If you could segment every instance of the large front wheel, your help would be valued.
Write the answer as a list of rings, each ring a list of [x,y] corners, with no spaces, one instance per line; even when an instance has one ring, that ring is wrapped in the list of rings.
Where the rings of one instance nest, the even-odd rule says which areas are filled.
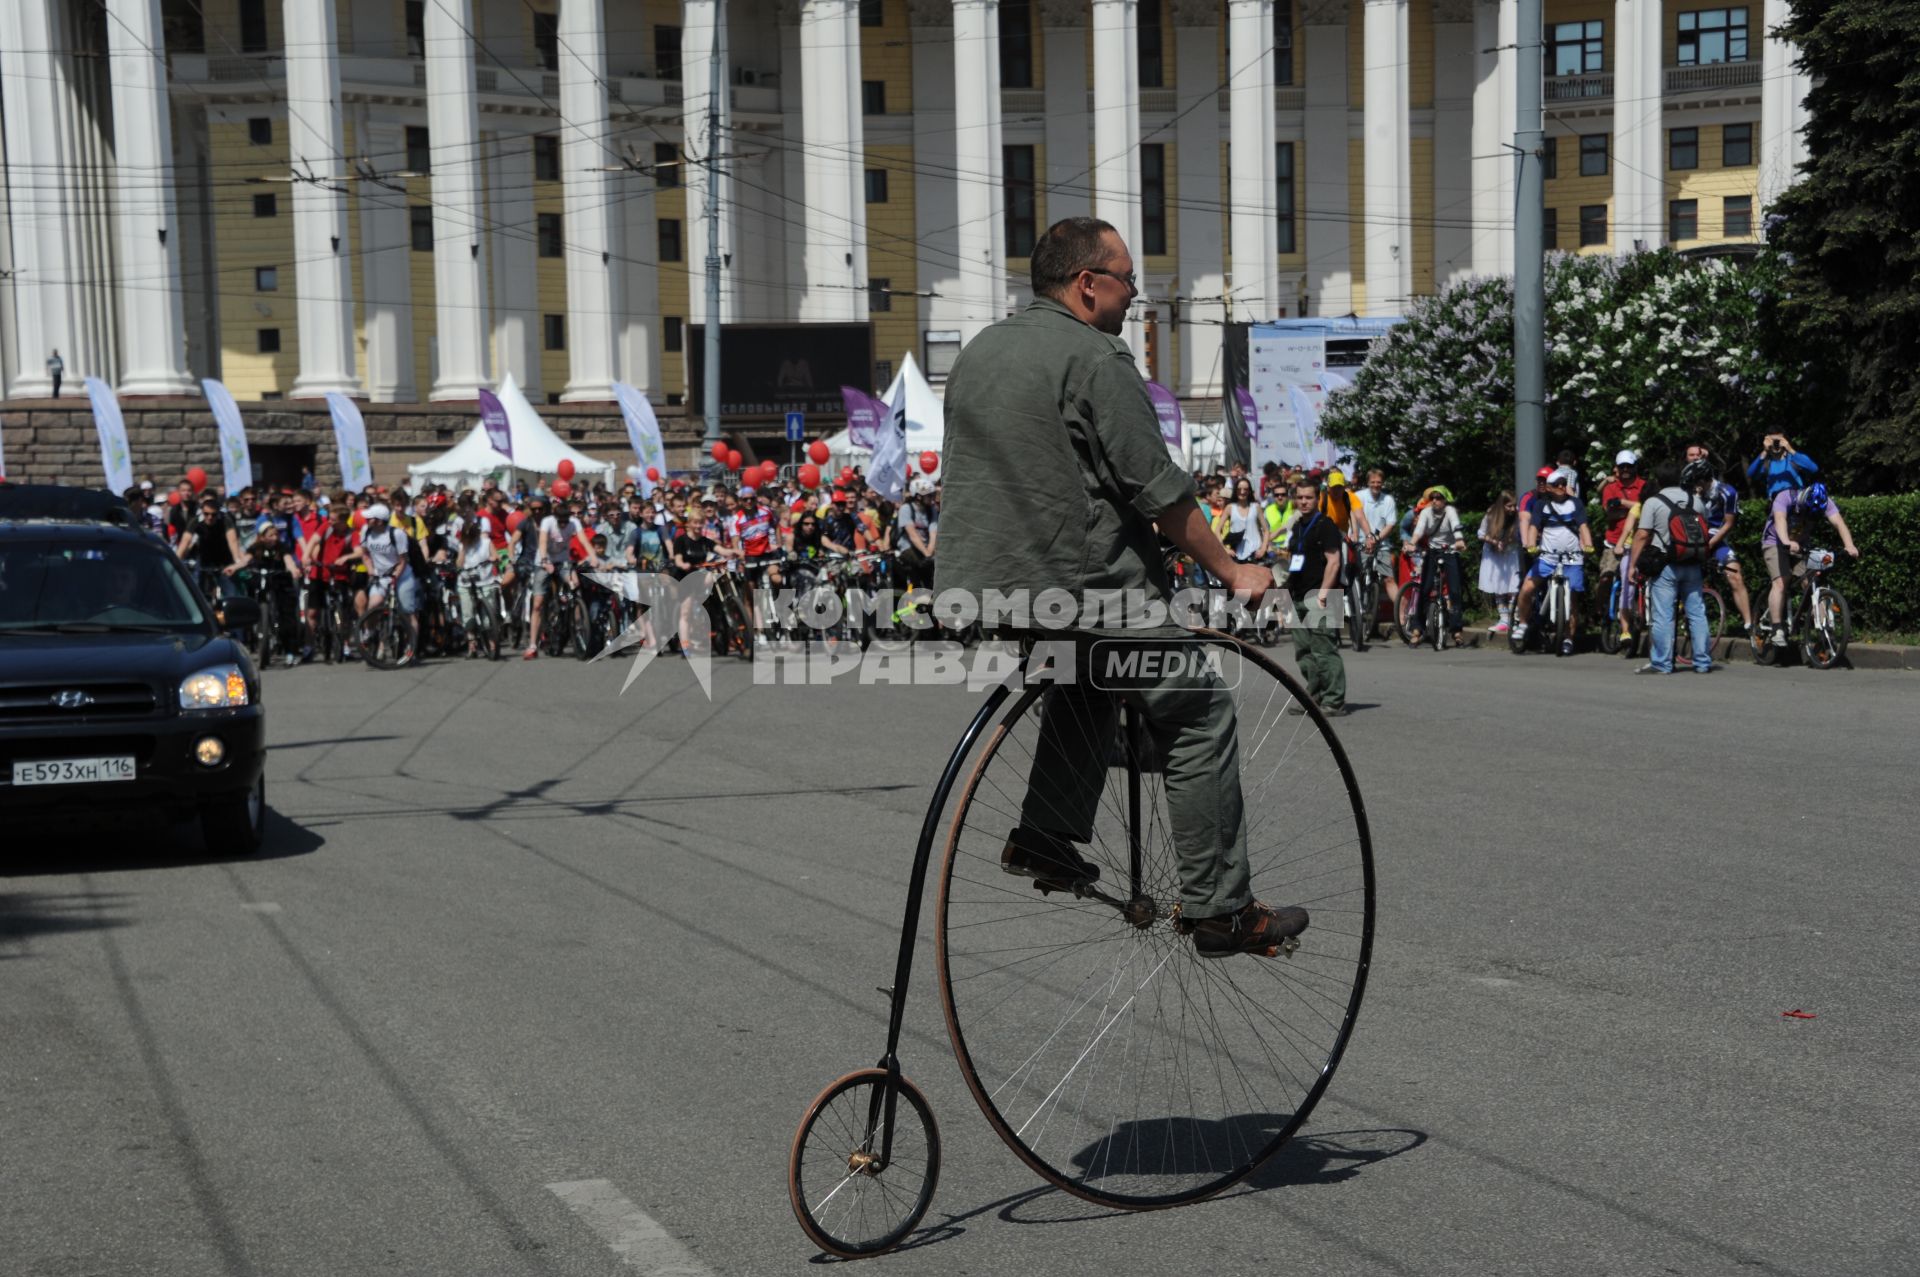
[[[1230,698],[1233,714],[1220,733],[1183,734],[1111,707],[1093,688],[1030,686],[1001,714],[956,802],[940,882],[935,948],[945,1015],[965,1082],[994,1130],[1029,1167],[1064,1191],[1107,1205],[1142,1210],[1198,1200],[1231,1185],[1273,1155],[1304,1123],[1331,1079],[1350,1036],[1368,972],[1373,916],[1371,840],[1357,782],[1331,727],[1295,680],[1259,650],[1227,635],[1196,633],[1189,650],[1154,657],[1213,671],[1213,696]],[[1302,905],[1312,920],[1290,956],[1201,957],[1185,912],[1217,873],[1232,876],[1235,851],[1212,852],[1217,835],[1244,849],[1252,897],[1275,906]],[[1091,890],[1044,893],[1002,869],[1001,854],[1013,825],[1069,828],[1061,759],[1084,763],[1078,810],[1092,809],[1090,838],[1075,848],[1101,871]],[[1243,843],[1219,825],[1237,793],[1244,816]]]

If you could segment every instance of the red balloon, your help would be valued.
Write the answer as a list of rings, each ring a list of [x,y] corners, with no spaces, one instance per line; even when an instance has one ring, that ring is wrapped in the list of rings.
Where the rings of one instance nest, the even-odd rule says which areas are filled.
[[[827,463],[830,454],[827,445],[822,440],[816,440],[808,445],[808,455],[811,461],[818,465],[823,465]]]
[[[809,490],[817,489],[821,481],[821,472],[816,465],[809,463],[799,467],[798,478],[802,487]]]
[[[730,451],[724,440],[714,442],[710,450],[711,456],[716,463],[725,465]]]
[[[562,480],[570,480],[574,477],[576,470],[574,462],[570,459],[563,458],[557,465],[557,473]]]
[[[208,477],[206,471],[200,467],[196,466],[188,469],[185,476],[196,493],[202,491],[207,487]]]
[[[933,474],[939,466],[939,456],[934,452],[929,450],[923,452],[920,456],[920,465],[922,470],[929,475]]]
[[[571,484],[563,479],[554,481],[550,488],[551,495],[557,500],[565,501],[571,496],[572,490]]]
[[[181,504],[182,496],[176,488],[168,493],[168,504],[175,506]]]
[[[657,467],[649,466],[645,472],[647,479],[651,482],[657,483],[661,477],[660,472]]]
[[[730,449],[725,453],[724,463],[729,470],[737,472],[742,469],[744,459],[741,453],[735,449]]]
[[[517,510],[510,513],[506,520],[508,531],[517,531],[527,518],[527,512],[523,510]]]

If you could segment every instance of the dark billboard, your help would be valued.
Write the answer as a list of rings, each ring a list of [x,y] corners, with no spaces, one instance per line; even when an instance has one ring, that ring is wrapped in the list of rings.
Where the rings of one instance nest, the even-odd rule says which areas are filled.
[[[836,418],[844,415],[840,386],[869,387],[873,374],[873,339],[869,324],[724,325],[721,332],[721,414],[728,416],[779,416],[793,410]],[[704,413],[705,325],[690,325],[686,353],[689,382],[688,411],[695,416]]]

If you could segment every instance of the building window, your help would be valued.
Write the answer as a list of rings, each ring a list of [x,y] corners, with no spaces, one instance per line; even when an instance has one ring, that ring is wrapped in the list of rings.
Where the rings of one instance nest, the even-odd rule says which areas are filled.
[[[887,114],[886,103],[886,86],[883,80],[862,80],[862,104],[863,114],[874,116]]]
[[[429,130],[425,127],[408,126],[405,131],[406,164],[409,171],[415,174],[425,175],[431,172],[431,154]]]
[[[408,58],[424,58],[424,22],[425,0],[405,0],[404,13],[405,33]]]
[[[543,327],[544,349],[550,351],[565,351],[566,344],[565,316],[560,314],[544,314],[543,319]]]
[[[538,213],[536,219],[538,256],[545,258],[558,258],[564,255],[563,215],[555,213]]]
[[[190,7],[179,0],[163,0],[162,9],[163,50],[174,53],[205,53],[205,18],[196,5]]]
[[[434,247],[434,233],[432,217],[432,209],[430,205],[409,205],[409,220],[412,250],[418,252],[432,252]]]
[[[1608,172],[1608,134],[1593,134],[1579,136],[1580,176],[1605,176]]]
[[[271,145],[273,140],[273,130],[271,117],[249,117],[247,121],[249,143],[255,145]]]
[[[1668,167],[1672,170],[1693,170],[1699,167],[1698,129],[1693,127],[1669,129],[1669,146]]]
[[[1669,240],[1675,242],[1698,239],[1698,200],[1687,199],[1669,201]]]
[[[1746,166],[1753,164],[1753,125],[1749,123],[1724,125],[1722,132],[1722,167]]]
[[[657,187],[668,188],[678,187],[681,181],[680,172],[680,157],[677,147],[670,143],[654,143],[653,148],[654,176]]]
[[[1748,11],[1745,7],[1679,13],[1677,17],[1678,33],[1676,54],[1678,65],[1688,66],[1745,61],[1748,57]]]
[[[1158,88],[1164,85],[1164,43],[1160,0],[1139,0],[1137,11],[1137,41],[1138,85],[1142,88]]]
[[[1166,255],[1168,248],[1167,202],[1165,146],[1161,144],[1146,144],[1141,147],[1141,181],[1143,254],[1153,256]]]
[[[557,70],[559,66],[557,15],[535,11],[532,15],[532,28],[533,42],[541,67],[547,70]]]
[[[865,201],[870,204],[884,204],[889,202],[888,173],[886,169],[866,169],[864,173],[865,179]]]
[[[1274,7],[1275,56],[1274,81],[1277,86],[1289,86],[1294,83],[1293,70],[1293,44],[1292,7],[1291,0],[1277,0]]]
[[[277,353],[281,351],[281,330],[277,328],[262,328],[256,330],[257,346],[257,353]]]
[[[1583,247],[1604,245],[1608,242],[1607,213],[1607,205],[1584,205],[1580,207],[1579,244]]]
[[[874,278],[869,279],[869,312],[889,312],[892,308],[891,303],[892,295],[890,278]]]
[[[1277,144],[1276,167],[1275,204],[1278,234],[1278,251],[1283,254],[1298,252],[1296,224],[1294,143],[1288,142]]]
[[[268,49],[267,0],[239,0],[238,11],[241,41],[241,53],[265,53]]]
[[[894,376],[894,369],[892,360],[877,360],[874,365],[875,373],[872,384],[879,386],[886,386],[892,383]]]
[[[277,291],[277,267],[255,267],[255,289],[260,292]]]
[[[661,218],[657,224],[658,260],[662,262],[678,262],[682,260],[682,223],[680,219]]]
[[[668,316],[663,319],[663,353],[683,353],[684,320],[677,316]]]
[[[1546,136],[1543,140],[1541,156],[1543,179],[1555,179],[1558,175],[1558,136]]]
[[[1543,231],[1542,238],[1544,251],[1551,252],[1558,248],[1558,234],[1557,209],[1552,207],[1543,208]]]
[[[677,81],[682,79],[682,30],[679,26],[655,25],[654,30],[655,58],[656,75],[662,80]]]
[[[1555,23],[1548,25],[1548,74],[1557,77],[1597,74],[1604,69],[1604,20]]]
[[[534,176],[537,181],[557,181],[561,179],[560,166],[561,147],[559,136],[552,134],[543,134],[533,137]]]
[[[1742,195],[1725,197],[1723,201],[1723,234],[1727,237],[1750,237],[1752,233],[1752,196]]]
[[[864,27],[883,27],[885,22],[884,9],[884,0],[860,0],[859,11],[859,24]]]
[[[1031,88],[1033,84],[1033,46],[1031,6],[1029,0],[1002,0],[998,12],[998,25],[1001,83],[1004,88]]]
[[[269,218],[277,216],[277,194],[256,194],[253,198],[253,215],[257,218]]]
[[[948,376],[961,347],[962,335],[958,330],[930,330],[925,333],[925,371],[932,380],[943,380]]]
[[[1011,258],[1030,257],[1037,237],[1036,189],[1035,184],[1035,148],[1031,145],[1003,146],[1003,163],[1006,234],[1006,255]]]

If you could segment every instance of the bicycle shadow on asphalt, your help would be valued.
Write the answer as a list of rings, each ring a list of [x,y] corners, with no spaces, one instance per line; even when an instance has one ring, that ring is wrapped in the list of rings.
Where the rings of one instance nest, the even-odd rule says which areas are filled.
[[[0,961],[31,956],[31,943],[36,938],[88,930],[120,928],[129,924],[120,912],[126,893],[100,893],[0,892]]]
[[[1339,1184],[1355,1178],[1371,1165],[1415,1150],[1428,1142],[1427,1132],[1407,1128],[1367,1128],[1296,1136],[1240,1183],[1196,1205],[1227,1201],[1283,1188]],[[898,1253],[940,1244],[966,1233],[964,1222],[994,1211],[1002,1222],[1024,1226],[1086,1223],[1139,1213],[1087,1202],[1046,1183],[923,1226],[895,1249]],[[1285,1123],[1279,1114],[1210,1124],[1221,1135],[1243,1133],[1250,1121],[1269,1135]],[[1082,1167],[1093,1164],[1117,1136],[1090,1146],[1072,1160]],[[822,1252],[809,1261],[816,1264],[847,1262]],[[1139,1123],[1141,1128],[1161,1128],[1166,1123]]]
[[[0,856],[0,880],[55,875],[172,869],[228,863],[245,864],[304,856],[324,846],[327,839],[276,811],[269,800],[261,849],[249,855],[222,853],[207,846],[195,821],[165,823],[120,816],[100,816],[81,824],[70,814],[38,821],[19,820],[9,827],[9,850]]]

